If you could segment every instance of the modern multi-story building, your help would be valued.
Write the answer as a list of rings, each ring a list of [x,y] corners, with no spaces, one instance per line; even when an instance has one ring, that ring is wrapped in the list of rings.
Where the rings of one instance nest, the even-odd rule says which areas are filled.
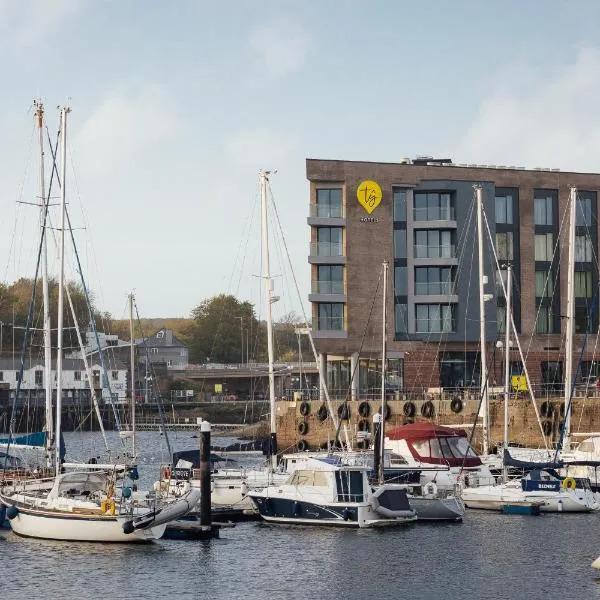
[[[386,260],[390,273],[386,303],[388,375],[387,386],[404,392],[480,386],[480,335],[477,224],[475,186],[481,186],[484,210],[484,249],[486,347],[492,385],[503,385],[505,302],[500,281],[505,279],[509,262],[513,272],[512,312],[532,385],[558,392],[562,386],[564,358],[564,315],[567,289],[568,209],[571,185],[577,188],[574,286],[576,327],[574,362],[583,376],[597,375],[594,354],[598,338],[598,309],[594,296],[598,288],[598,192],[600,188],[600,174],[562,172],[558,170],[452,164],[452,160],[424,157],[395,164],[336,160],[307,160],[307,177],[310,182],[310,254],[313,336],[328,376],[328,389],[351,390],[352,399],[377,394],[380,387],[383,307],[381,274]],[[521,374],[523,365],[515,343],[510,350],[511,374]]]

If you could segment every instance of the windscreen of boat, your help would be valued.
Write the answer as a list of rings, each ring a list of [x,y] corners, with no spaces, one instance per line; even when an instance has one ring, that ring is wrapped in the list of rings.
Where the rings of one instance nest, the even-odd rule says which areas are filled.
[[[89,495],[94,492],[99,491],[104,491],[107,486],[107,478],[105,474],[100,472],[76,472],[72,473],[64,474],[61,478],[58,486],[57,493],[60,496]]]
[[[469,467],[481,465],[481,461],[470,446],[466,437],[460,436],[454,436],[450,437],[440,437],[422,440],[417,440],[410,442],[414,451],[422,461],[435,464],[446,464],[450,466],[465,466]]]
[[[329,484],[329,475],[327,471],[309,470],[296,470],[291,475],[286,482],[287,485],[301,486],[306,487],[327,487]]]
[[[25,468],[24,464],[21,459],[15,456],[7,455],[6,453],[0,452],[0,470],[5,468],[9,470],[23,469]]]

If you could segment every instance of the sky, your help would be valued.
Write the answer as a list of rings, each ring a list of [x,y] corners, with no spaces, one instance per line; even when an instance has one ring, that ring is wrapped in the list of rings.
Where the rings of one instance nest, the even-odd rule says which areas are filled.
[[[258,304],[259,292],[258,170],[276,170],[269,182],[301,297],[281,284],[286,299],[275,310],[300,314],[310,290],[308,206],[309,190],[305,168],[305,158],[339,159],[392,162],[419,155],[451,157],[454,162],[600,172],[600,43],[597,33],[600,5],[596,0],[411,1],[407,0],[240,0],[159,2],[152,0],[0,0],[0,63],[3,81],[0,97],[0,280],[9,282],[34,273],[38,215],[31,203],[39,201],[38,160],[32,104],[35,98],[44,102],[51,140],[58,130],[58,106],[69,105],[66,195],[86,278],[98,308],[125,319],[127,295],[133,291],[142,317],[187,317],[203,300],[224,292]],[[273,267],[276,288],[286,257]]]

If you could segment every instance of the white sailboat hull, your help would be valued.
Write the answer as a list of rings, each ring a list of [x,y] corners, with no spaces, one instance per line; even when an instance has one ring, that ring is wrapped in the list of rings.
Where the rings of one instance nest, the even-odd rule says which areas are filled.
[[[45,511],[34,509],[19,508],[19,512],[10,522],[12,530],[18,535],[33,538],[67,541],[108,542],[130,543],[148,541],[162,537],[165,530],[166,524],[142,530],[138,530],[126,535],[123,530],[123,522],[129,519],[121,517],[108,515],[82,515],[65,513],[61,514],[57,511]]]

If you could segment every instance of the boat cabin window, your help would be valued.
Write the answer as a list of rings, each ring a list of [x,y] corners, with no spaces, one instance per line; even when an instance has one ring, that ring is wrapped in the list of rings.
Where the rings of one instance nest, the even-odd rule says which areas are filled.
[[[24,465],[20,458],[13,456],[7,455],[6,453],[0,452],[0,469],[4,469],[4,468],[12,470],[17,469],[24,469]]]
[[[296,470],[290,477],[287,482],[288,485],[325,487],[329,485],[329,482],[327,472],[322,471],[300,470]]]
[[[362,471],[347,471],[341,470],[335,472],[336,478],[336,483],[338,498],[339,502],[364,502],[364,480]]]
[[[440,445],[441,440],[436,438],[430,440],[430,453],[431,457],[436,458],[444,458],[444,453],[443,455],[441,444]]]
[[[585,452],[590,452],[590,453],[594,451],[593,442],[589,440],[580,443],[577,449],[578,451]]]
[[[414,448],[418,455],[425,458],[430,456],[429,440],[417,440],[412,443]]]
[[[471,457],[476,459],[477,455],[470,446],[468,441],[466,437],[453,437],[445,438],[447,441],[451,451],[452,455],[458,458]]]
[[[389,465],[391,466],[395,466],[404,465],[408,464],[407,460],[402,456],[397,454],[392,453],[389,457]]]

